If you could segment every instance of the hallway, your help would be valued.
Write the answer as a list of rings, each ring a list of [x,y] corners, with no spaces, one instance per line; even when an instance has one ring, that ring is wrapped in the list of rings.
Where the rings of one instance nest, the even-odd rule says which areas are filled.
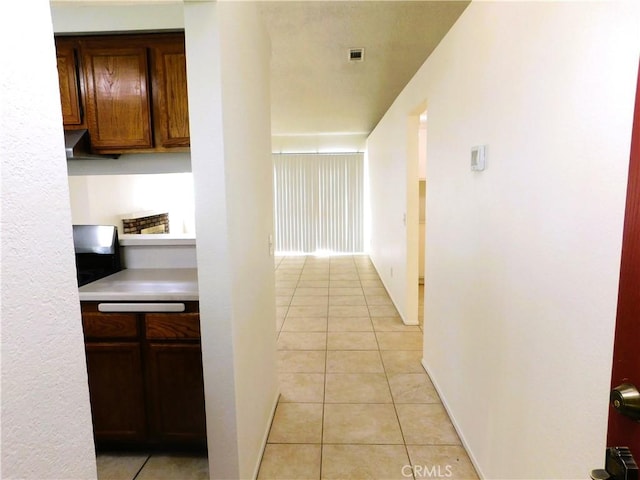
[[[281,393],[259,473],[259,479],[352,479],[375,478],[382,479],[431,478],[476,479],[476,474],[420,361],[422,354],[422,327],[403,325],[368,256],[337,256],[333,257],[276,257],[276,276],[278,351]]]
[[[276,286],[279,375],[281,394],[269,435],[258,477],[263,480],[343,479],[347,480],[376,479],[446,478],[454,480],[469,480],[478,478],[421,363],[422,349],[422,327],[403,325],[368,256],[339,256],[335,257],[276,257]],[[98,453],[98,479],[103,480],[192,480],[208,478],[207,454],[130,452]]]

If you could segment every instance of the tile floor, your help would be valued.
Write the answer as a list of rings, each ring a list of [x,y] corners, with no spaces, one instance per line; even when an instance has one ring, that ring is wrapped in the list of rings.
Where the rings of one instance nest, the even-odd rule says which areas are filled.
[[[478,478],[433,386],[420,363],[422,348],[422,327],[403,325],[368,256],[338,256],[333,257],[276,257],[276,274],[278,354],[281,393],[259,472],[259,479],[420,479],[446,478],[454,480]],[[100,454],[98,458],[98,479],[103,480],[174,480],[208,479],[207,456],[128,454]]]
[[[422,353],[422,327],[403,325],[368,256],[338,256],[329,258],[307,257],[276,258],[276,286],[279,371],[281,394],[259,472],[259,479],[384,479],[431,478],[474,479],[478,478],[429,378],[420,364]]]
[[[207,455],[173,454],[119,453],[102,453],[97,455],[97,471],[99,480],[209,480]]]

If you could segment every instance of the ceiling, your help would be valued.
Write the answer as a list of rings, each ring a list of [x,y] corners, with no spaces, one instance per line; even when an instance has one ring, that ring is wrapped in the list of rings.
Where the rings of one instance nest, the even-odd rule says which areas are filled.
[[[339,1],[290,0],[270,1],[261,0],[256,2],[264,18],[271,40],[271,86],[272,130],[274,151],[292,148],[322,147],[321,142],[336,147],[342,141],[359,148],[394,100],[469,4],[471,0],[389,0],[385,1],[363,0]],[[121,23],[122,7],[153,6],[155,15],[131,14],[127,18],[137,22],[146,21],[176,23],[184,0],[49,0],[62,12],[53,18],[59,31],[75,31],[78,22],[86,24],[89,31],[99,31],[116,17]],[[348,60],[349,49],[364,47],[364,62],[352,62]],[[96,10],[81,7],[100,7],[105,13],[96,16]],[[344,139],[351,136],[353,141]]]
[[[261,2],[260,6],[271,38],[272,48],[272,134],[284,136],[319,135],[332,133],[365,134],[370,133],[394,100],[468,5],[470,1],[293,1]],[[349,48],[364,47],[364,62],[349,62]]]

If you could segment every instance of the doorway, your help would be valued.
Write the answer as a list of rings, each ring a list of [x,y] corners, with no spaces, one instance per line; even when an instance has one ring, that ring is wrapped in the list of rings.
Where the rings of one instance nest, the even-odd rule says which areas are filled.
[[[427,127],[426,102],[416,108],[408,117],[406,170],[407,174],[406,195],[406,212],[404,220],[406,231],[406,308],[405,325],[421,325],[424,315],[424,301],[425,249],[426,214],[426,149]]]
[[[419,238],[418,249],[418,319],[421,326],[423,325],[424,319],[425,257],[426,243],[426,185],[427,137],[427,112],[425,109],[419,116],[418,143],[418,220]]]

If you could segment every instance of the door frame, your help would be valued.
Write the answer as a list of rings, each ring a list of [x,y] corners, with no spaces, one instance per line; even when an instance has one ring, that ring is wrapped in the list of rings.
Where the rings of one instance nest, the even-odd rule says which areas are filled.
[[[406,205],[404,218],[406,239],[405,253],[406,267],[405,290],[405,313],[403,320],[406,325],[419,325],[419,271],[418,267],[419,251],[419,143],[420,115],[427,110],[427,102],[424,101],[411,111],[407,118],[407,141],[406,164]]]
[[[611,378],[611,390],[629,379],[630,372],[635,376],[630,379],[640,389],[640,349],[631,346],[630,332],[633,339],[640,330],[640,296],[638,292],[640,288],[640,64],[638,72],[633,121],[623,233],[619,284]],[[628,446],[638,462],[640,459],[640,422],[636,422],[622,415],[609,404],[609,413],[607,435],[607,446]]]

